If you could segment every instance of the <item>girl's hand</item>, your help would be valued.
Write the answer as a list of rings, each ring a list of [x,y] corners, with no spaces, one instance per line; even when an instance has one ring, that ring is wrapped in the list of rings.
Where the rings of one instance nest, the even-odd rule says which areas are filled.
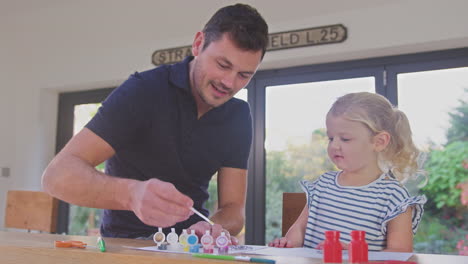
[[[348,250],[348,248],[349,244],[342,242],[340,242],[341,246],[342,246],[342,250]],[[324,242],[326,241],[321,241],[323,242],[320,242],[316,248],[316,249],[323,250]]]
[[[294,247],[293,243],[285,237],[281,237],[283,238],[277,238],[272,241],[267,245],[271,247],[284,248],[290,248]]]

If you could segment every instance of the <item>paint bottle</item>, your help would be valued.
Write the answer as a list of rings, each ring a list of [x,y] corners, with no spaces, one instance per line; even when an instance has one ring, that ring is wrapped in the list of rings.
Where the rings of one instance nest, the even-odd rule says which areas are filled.
[[[183,249],[183,251],[189,251],[189,246],[188,248],[187,240],[188,234],[186,229],[184,229],[183,228],[182,233],[179,237],[179,242]]]
[[[221,235],[217,237],[215,241],[216,245],[218,248],[218,254],[228,254],[228,250],[229,248],[228,246],[229,242],[227,237],[225,233],[226,232],[221,232]]]
[[[157,244],[159,250],[164,248],[160,248],[163,243],[165,240],[165,234],[163,232],[161,227],[158,227],[158,232],[155,233],[153,237],[153,241]]]
[[[326,263],[342,263],[342,246],[339,240],[340,235],[340,231],[325,231],[325,238],[323,250],[323,262]]]
[[[351,231],[351,241],[349,245],[349,251],[348,249],[349,259],[349,263],[367,263],[368,261],[368,245],[365,239],[365,231],[362,231],[355,230]]]
[[[198,237],[195,233],[195,230],[191,230],[191,235],[190,233],[187,237],[187,243],[189,247],[189,251],[192,253],[199,253]]]
[[[201,237],[200,242],[202,244],[203,248],[203,253],[214,253],[214,244],[213,246],[214,241],[213,237],[210,234],[210,230],[206,230],[204,235]]]
[[[168,249],[173,251],[177,251],[178,250],[180,246],[178,242],[179,238],[179,237],[175,231],[175,228],[171,228],[171,232],[167,235],[166,240],[168,243]]]

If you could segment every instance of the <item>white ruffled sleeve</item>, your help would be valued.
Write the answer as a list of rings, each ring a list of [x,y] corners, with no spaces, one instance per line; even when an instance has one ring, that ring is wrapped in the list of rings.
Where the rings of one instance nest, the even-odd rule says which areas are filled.
[[[412,207],[412,230],[414,235],[422,218],[422,216],[424,211],[423,206],[427,200],[423,194],[422,196],[414,196],[405,198],[401,202],[395,201],[396,205],[388,211],[383,221],[382,226],[382,231],[385,235],[387,232],[387,226],[388,222],[392,220],[398,216],[407,211],[408,207]]]
[[[306,194],[307,202],[308,207],[310,207],[310,203],[309,202],[316,185],[319,179],[318,179],[314,181],[301,180],[300,183],[301,187]]]

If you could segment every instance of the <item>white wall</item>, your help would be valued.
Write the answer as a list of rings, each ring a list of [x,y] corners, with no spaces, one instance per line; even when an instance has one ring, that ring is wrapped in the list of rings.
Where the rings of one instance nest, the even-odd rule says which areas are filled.
[[[40,176],[54,154],[55,146],[58,93],[64,91],[72,91],[110,87],[119,83],[134,72],[152,68],[151,55],[155,50],[191,44],[195,32],[201,29],[209,17],[220,7],[237,1],[202,0],[192,1],[173,0],[169,1],[143,0],[128,1],[118,0],[103,0],[61,1],[57,0],[25,1],[5,0],[0,3],[0,167],[11,167],[11,175],[7,178],[0,177],[0,229],[3,225],[6,189],[23,189],[40,190]],[[468,1],[462,0],[439,1],[435,0],[360,0],[348,1],[326,0],[317,1],[307,0],[287,1],[254,0],[238,2],[250,3],[258,9],[269,23],[271,33],[341,23],[348,27],[348,39],[343,43],[268,52],[260,69],[268,69],[346,60],[464,47],[468,47]]]

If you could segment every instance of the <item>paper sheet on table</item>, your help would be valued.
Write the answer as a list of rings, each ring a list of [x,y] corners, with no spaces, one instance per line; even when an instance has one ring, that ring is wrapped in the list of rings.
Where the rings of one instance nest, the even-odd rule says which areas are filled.
[[[252,245],[240,245],[238,246],[230,246],[229,254],[236,254],[240,253],[251,254],[265,255],[276,256],[291,256],[298,257],[317,258],[321,259],[323,256],[322,250],[313,249],[307,248],[277,248],[264,246]],[[414,253],[390,252],[376,252],[370,251],[368,257],[370,261],[385,260],[392,260],[405,261],[409,259]],[[142,248],[131,247],[134,249],[150,251],[172,253],[187,254],[191,254],[191,252],[180,251],[162,250],[158,249],[156,245],[151,247],[140,247]],[[343,259],[346,260],[348,259],[348,251],[344,250],[343,253]]]
[[[277,256],[293,256],[297,257],[322,258],[323,254],[321,250],[306,248],[282,248],[266,247],[268,248],[260,249],[248,252],[248,254],[255,254]],[[394,260],[405,261],[409,259],[414,253],[390,252],[374,252],[370,251],[368,257],[370,261],[383,260]],[[348,259],[348,251],[344,250],[343,253],[343,259],[346,260]]]

